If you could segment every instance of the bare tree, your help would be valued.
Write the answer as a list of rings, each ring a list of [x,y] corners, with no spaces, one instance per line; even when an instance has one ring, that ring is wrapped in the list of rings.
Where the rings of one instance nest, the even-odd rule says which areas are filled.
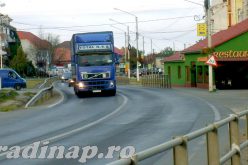
[[[55,61],[52,61],[52,59],[54,59],[55,50],[57,46],[60,42],[59,35],[55,35],[51,33],[48,33],[48,34],[45,39],[51,44],[51,46],[49,50],[49,54],[51,55],[50,60],[51,58],[51,61],[49,61],[49,64],[53,63]]]

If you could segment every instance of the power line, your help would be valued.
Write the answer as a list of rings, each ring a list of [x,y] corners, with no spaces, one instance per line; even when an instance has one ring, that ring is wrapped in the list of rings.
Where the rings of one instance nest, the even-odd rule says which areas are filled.
[[[58,27],[60,26],[56,27],[57,26],[53,27],[42,27],[42,29],[56,29],[61,30],[61,29],[63,30],[69,28],[80,28],[84,27],[99,26],[105,26],[116,25],[120,23],[110,23],[112,24],[108,23],[110,24],[94,24],[90,25],[76,26],[66,26]],[[140,20],[139,23],[153,22],[158,21],[163,21],[176,19],[189,18],[194,17],[194,15],[192,15],[188,16],[175,17],[167,18],[154,19],[148,20]],[[26,23],[13,21],[13,23],[25,25],[31,26],[35,26],[38,28],[26,28],[26,30],[40,29],[40,25],[37,25]],[[123,22],[125,24],[134,23],[136,22]]]
[[[151,34],[162,33],[176,33],[185,32],[189,32],[193,30],[191,29],[192,30],[188,30],[174,31],[165,31],[161,32],[149,31],[142,31],[142,32]]]

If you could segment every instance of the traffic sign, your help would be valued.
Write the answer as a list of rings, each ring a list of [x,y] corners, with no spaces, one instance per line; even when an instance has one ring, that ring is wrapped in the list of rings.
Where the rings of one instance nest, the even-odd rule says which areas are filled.
[[[207,27],[206,23],[198,23],[197,26],[197,36],[206,36],[207,34]]]
[[[217,63],[214,55],[212,55],[206,62],[207,65],[217,66]]]

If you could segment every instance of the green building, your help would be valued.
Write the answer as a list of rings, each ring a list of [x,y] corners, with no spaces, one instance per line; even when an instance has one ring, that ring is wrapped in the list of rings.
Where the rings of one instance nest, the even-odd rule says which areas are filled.
[[[213,82],[217,89],[248,89],[248,18],[242,22],[231,27],[226,30],[221,31],[212,35],[212,46],[211,53],[215,58],[218,65],[215,67],[213,67]],[[204,39],[196,44],[180,52],[177,52],[171,56],[164,59],[164,68],[165,74],[169,75],[171,82],[172,86],[177,87],[187,87],[208,88],[208,65],[205,63],[208,59],[208,52],[211,50],[208,47],[207,39]]]

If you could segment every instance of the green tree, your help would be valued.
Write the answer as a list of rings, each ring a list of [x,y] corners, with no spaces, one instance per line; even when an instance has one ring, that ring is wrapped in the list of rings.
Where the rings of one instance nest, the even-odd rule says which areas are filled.
[[[170,55],[174,54],[174,52],[172,48],[171,47],[167,47],[165,48],[161,51],[160,52],[159,54],[158,52],[158,56],[162,56],[166,57],[167,56],[172,56]]]
[[[130,47],[132,48],[128,51],[130,51],[130,65],[131,69],[132,69],[136,68],[137,60],[137,54],[136,50],[138,50],[134,47]],[[138,53],[139,57],[138,55],[138,60],[142,65],[143,62],[142,57],[141,59],[142,51],[139,51]]]
[[[20,74],[24,76],[27,72],[28,61],[26,57],[26,55],[23,51],[22,47],[20,46],[17,50],[17,55],[13,57],[13,58],[10,62],[10,67],[14,69]]]

